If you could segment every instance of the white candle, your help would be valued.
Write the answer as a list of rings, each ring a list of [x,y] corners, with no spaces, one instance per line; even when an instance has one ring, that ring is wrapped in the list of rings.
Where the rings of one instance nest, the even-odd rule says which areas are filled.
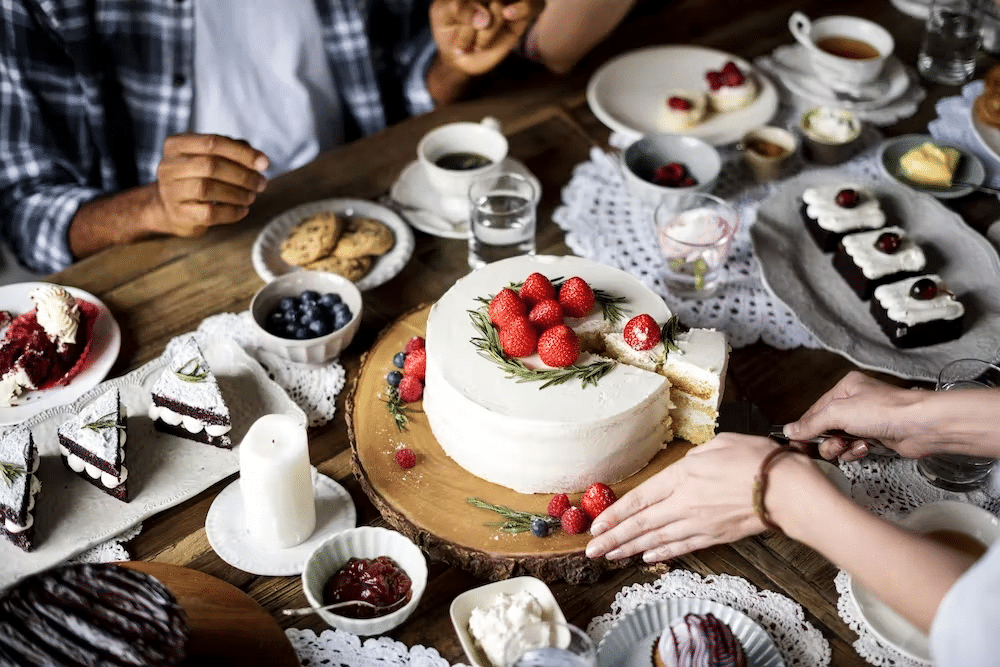
[[[254,538],[268,545],[287,548],[300,544],[312,534],[315,528],[315,499],[310,467],[306,429],[300,422],[286,415],[274,414],[261,417],[253,424],[240,444],[240,483],[247,527]]]

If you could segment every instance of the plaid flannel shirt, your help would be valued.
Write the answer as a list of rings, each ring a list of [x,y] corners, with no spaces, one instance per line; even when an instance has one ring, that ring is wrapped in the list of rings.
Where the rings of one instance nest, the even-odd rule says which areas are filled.
[[[0,0],[0,230],[23,264],[41,273],[61,270],[74,261],[67,238],[70,224],[80,205],[94,198],[154,181],[165,138],[189,130],[193,95],[194,29],[193,2],[203,0]],[[370,134],[403,117],[432,110],[433,104],[425,85],[426,72],[435,50],[429,27],[429,0],[316,0],[324,44],[344,107],[347,138]]]

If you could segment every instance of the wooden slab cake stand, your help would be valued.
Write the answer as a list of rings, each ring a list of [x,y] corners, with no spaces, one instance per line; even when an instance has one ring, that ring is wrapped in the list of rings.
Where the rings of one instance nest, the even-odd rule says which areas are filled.
[[[386,402],[388,394],[385,375],[394,368],[391,361],[413,336],[424,336],[429,305],[408,313],[387,328],[366,355],[347,400],[347,418],[354,471],[364,491],[389,524],[407,536],[431,556],[467,570],[482,579],[497,580],[528,574],[549,582],[564,580],[572,584],[593,583],[607,569],[639,563],[638,558],[620,562],[586,558],[584,551],[590,534],[569,535],[557,529],[542,539],[528,532],[512,535],[487,524],[501,520],[498,514],[468,504],[469,497],[521,511],[544,514],[552,494],[522,494],[472,475],[447,456],[433,436],[420,402],[410,404],[409,423],[404,431],[398,430]],[[661,451],[642,471],[612,486],[619,497],[684,455],[692,445],[677,440]],[[405,470],[395,462],[394,451],[403,444],[416,452],[416,466]],[[579,494],[570,494],[570,502],[578,505]]]

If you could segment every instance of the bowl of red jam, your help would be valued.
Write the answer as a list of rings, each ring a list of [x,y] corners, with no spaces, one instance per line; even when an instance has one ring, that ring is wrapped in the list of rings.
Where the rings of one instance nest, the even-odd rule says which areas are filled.
[[[331,537],[319,546],[308,559],[302,575],[303,591],[310,604],[329,625],[341,630],[364,636],[385,634],[406,621],[416,608],[426,586],[427,568],[425,556],[415,544],[399,532],[383,528],[366,526],[345,530]],[[349,605],[332,610],[318,610],[325,605],[358,600],[375,605],[378,609],[362,604]]]

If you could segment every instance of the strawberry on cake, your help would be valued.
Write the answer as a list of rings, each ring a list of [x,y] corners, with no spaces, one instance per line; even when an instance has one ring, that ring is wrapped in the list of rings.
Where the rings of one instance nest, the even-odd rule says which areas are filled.
[[[751,74],[740,69],[734,61],[727,61],[721,70],[706,72],[705,77],[708,89],[708,99],[710,108],[717,112],[726,112],[746,108],[757,97],[757,83]]]
[[[436,440],[454,461],[476,476],[523,493],[565,493],[582,491],[595,482],[615,483],[642,469],[674,436],[670,382],[666,376],[605,355],[605,337],[636,316],[645,315],[660,324],[671,316],[662,299],[627,273],[578,257],[519,257],[492,263],[457,282],[431,309],[426,330],[426,372],[423,408]]]
[[[674,90],[667,96],[663,117],[663,128],[668,131],[681,131],[693,127],[702,121],[705,117],[707,109],[707,100],[705,92],[697,90]]]
[[[76,299],[63,287],[52,284],[44,284],[29,295],[35,304],[35,309],[16,318],[11,322],[0,346],[0,406],[7,407],[14,405],[25,392],[66,384],[82,370],[89,352],[91,332],[100,311],[96,306],[81,299]]]

